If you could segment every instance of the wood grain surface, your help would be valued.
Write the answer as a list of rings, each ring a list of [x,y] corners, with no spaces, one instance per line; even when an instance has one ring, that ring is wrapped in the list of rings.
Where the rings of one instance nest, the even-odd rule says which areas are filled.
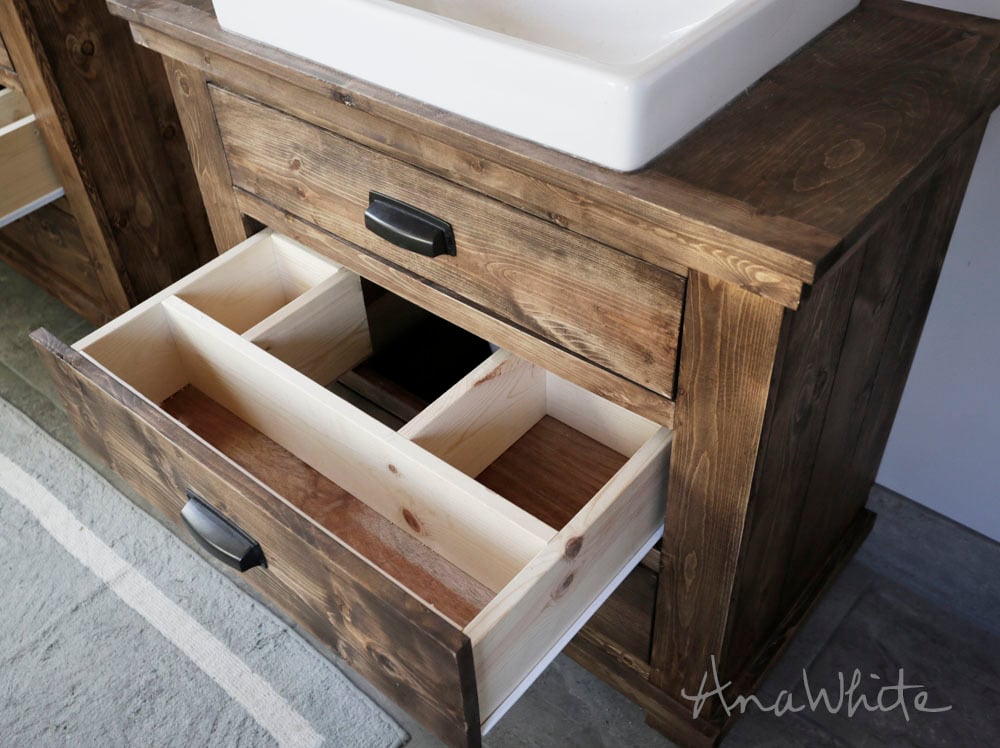
[[[218,88],[210,87],[233,184],[395,264],[562,347],[668,397],[672,390],[685,283],[680,277],[464,189],[302,121]],[[429,258],[397,247],[366,229],[364,217],[371,191],[391,196],[450,223],[456,235],[457,255]]]
[[[149,52],[134,46],[126,23],[110,15],[104,0],[80,0],[76,2],[11,0],[0,5],[0,22],[7,50],[17,69],[17,80],[32,106],[73,213],[98,287],[79,303],[69,295],[62,298],[82,311],[98,293],[102,297],[101,314],[89,318],[95,322],[105,321],[197,267],[213,255],[203,203],[195,189],[189,160],[172,98],[160,65],[151,65]],[[60,275],[59,264],[40,266],[35,275],[50,271]],[[64,283],[51,287],[56,293],[69,294],[72,289]],[[80,248],[74,243],[60,243],[56,249]],[[38,261],[51,256],[55,249],[42,255]],[[79,261],[68,257],[67,264]]]
[[[531,428],[477,477],[478,481],[559,531],[575,515],[626,462],[625,457],[550,416],[545,416]]]
[[[913,6],[882,2],[863,6],[769,74],[748,95],[735,100],[725,111],[691,134],[682,147],[668,152],[655,167],[659,172],[743,202],[759,213],[784,215],[842,237],[840,248],[818,259],[818,270],[830,268],[840,254],[889,215],[884,207],[901,203],[915,191],[969,124],[1000,105],[1000,21],[981,20],[976,33],[946,12],[929,9],[900,16],[894,10]]]
[[[783,315],[779,304],[694,272],[689,279],[683,336],[687,342],[682,348],[674,447],[669,484],[656,622],[659,632],[652,649],[652,679],[655,685],[678,695],[682,688],[693,694],[710,666],[710,657],[722,655],[731,621],[729,615],[731,597],[739,569],[748,506]]]
[[[40,286],[45,287],[80,315],[90,320],[103,318],[106,302],[79,228],[67,201],[63,198],[16,221],[0,230],[0,258]]]
[[[549,370],[610,400],[661,424],[669,426],[673,423],[674,405],[672,401],[539,338],[451,295],[444,290],[427,284],[413,274],[386,263],[379,258],[249,193],[238,191],[237,198],[242,211],[287,235],[331,257],[365,278],[375,282],[396,294],[467,330]]]

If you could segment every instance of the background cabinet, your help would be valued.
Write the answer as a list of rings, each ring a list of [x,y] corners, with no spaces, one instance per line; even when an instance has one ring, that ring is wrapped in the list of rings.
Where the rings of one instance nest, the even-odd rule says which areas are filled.
[[[95,324],[112,318],[214,256],[214,246],[189,157],[160,60],[132,42],[127,24],[111,16],[103,0],[79,0],[70,4],[53,0],[5,0],[0,7],[0,86],[22,90],[33,113],[66,196],[0,229],[0,257]]]

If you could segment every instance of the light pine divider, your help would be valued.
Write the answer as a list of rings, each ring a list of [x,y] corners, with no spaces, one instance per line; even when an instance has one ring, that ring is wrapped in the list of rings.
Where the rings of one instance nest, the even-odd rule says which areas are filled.
[[[360,279],[356,274],[342,271],[319,283],[243,333],[243,337],[320,384],[329,384],[373,354]]]
[[[484,730],[495,723],[662,534],[670,447],[673,432],[603,399],[501,349],[401,429],[400,433],[470,475],[476,475],[498,458],[546,414],[629,458],[611,480],[571,519],[464,630],[472,642]]]
[[[540,551],[551,530],[543,523],[425,451],[177,297],[162,302],[192,385],[411,534],[492,590],[500,590]]]

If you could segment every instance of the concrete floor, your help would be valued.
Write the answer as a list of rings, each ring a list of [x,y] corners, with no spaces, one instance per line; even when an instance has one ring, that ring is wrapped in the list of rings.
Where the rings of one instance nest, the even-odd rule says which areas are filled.
[[[902,668],[907,685],[921,684],[929,694],[926,707],[953,706],[944,713],[917,713],[909,690],[909,720],[899,708],[889,712],[859,710],[850,718],[845,705],[836,715],[822,708],[777,716],[750,708],[725,741],[726,746],[955,746],[1000,745],[1000,562],[1000,546],[886,489],[875,487],[869,505],[879,516],[874,531],[808,622],[762,690],[761,701],[771,705],[785,689],[799,706],[805,703],[804,674],[812,688],[836,686],[839,672],[849,681],[856,668],[863,680],[859,691],[873,701],[880,684],[896,684]],[[640,709],[564,656],[559,658],[485,741],[489,746],[668,746],[669,742],[646,726]],[[40,325],[70,343],[89,332],[91,326],[22,277],[0,264],[0,396],[19,408],[59,440],[93,463],[93,458],[79,445],[26,335]],[[437,741],[354,674],[347,673],[411,734],[413,747],[438,746]],[[94,467],[121,486],[100,464]],[[887,694],[884,703],[891,707],[896,698]]]

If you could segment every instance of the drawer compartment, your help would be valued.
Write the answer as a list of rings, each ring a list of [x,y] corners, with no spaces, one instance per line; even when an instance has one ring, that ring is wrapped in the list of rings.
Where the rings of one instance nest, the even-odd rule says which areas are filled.
[[[213,100],[235,187],[343,239],[560,348],[665,397],[672,397],[685,282],[683,278],[464,188],[325,130],[233,93],[213,87]],[[365,228],[365,214],[373,193],[382,194],[443,220],[453,227],[456,254],[427,257],[401,248]]]
[[[0,228],[33,211],[61,197],[64,193],[33,113],[23,95],[15,89],[0,89]]]
[[[370,354],[368,324],[359,277],[289,240],[265,231],[67,349],[41,330],[34,335],[83,438],[175,524],[191,492],[259,543],[267,564],[245,572],[251,583],[444,739],[453,744],[476,744],[661,535],[671,432],[503,351],[495,352],[395,432],[325,386]]]

